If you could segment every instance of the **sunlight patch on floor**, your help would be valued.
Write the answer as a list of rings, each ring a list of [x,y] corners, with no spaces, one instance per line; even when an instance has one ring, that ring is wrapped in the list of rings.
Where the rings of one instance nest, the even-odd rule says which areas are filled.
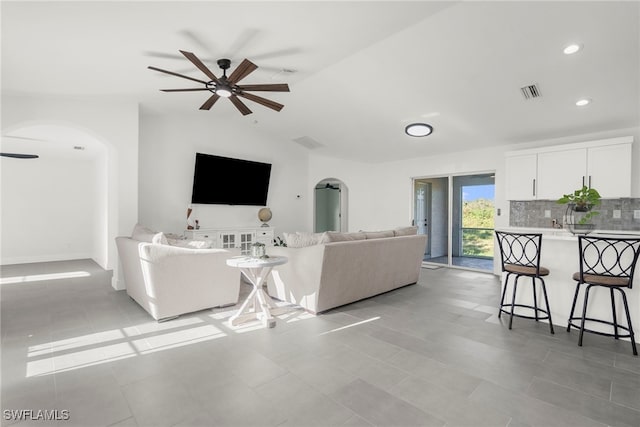
[[[26,377],[48,375],[58,372],[68,371],[115,361],[123,359],[221,338],[228,335],[214,325],[204,323],[203,319],[193,318],[186,318],[164,323],[150,322],[124,328],[120,328],[63,339],[39,344],[28,347],[27,352]]]
[[[70,272],[54,273],[20,276],[8,277],[0,278],[0,285],[8,284],[23,283],[44,281],[48,280],[71,279],[71,278],[88,277],[92,274],[86,271],[72,271]]]
[[[378,316],[358,322],[352,324],[337,328],[322,333],[319,335],[323,335],[339,331],[371,322],[380,319],[380,316]]]

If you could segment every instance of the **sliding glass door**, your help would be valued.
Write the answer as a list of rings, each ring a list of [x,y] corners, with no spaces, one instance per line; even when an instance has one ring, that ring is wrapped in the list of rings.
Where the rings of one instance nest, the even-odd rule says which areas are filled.
[[[493,257],[494,201],[494,173],[489,173],[478,174],[414,179],[414,222],[418,227],[418,232],[428,236],[428,242],[425,251],[424,261],[429,264],[442,264],[486,271],[493,271]]]

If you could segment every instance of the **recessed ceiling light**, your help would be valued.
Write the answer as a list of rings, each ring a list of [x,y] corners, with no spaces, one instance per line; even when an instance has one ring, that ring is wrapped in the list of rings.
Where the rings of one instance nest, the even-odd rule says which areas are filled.
[[[433,126],[423,123],[413,123],[408,125],[405,129],[405,133],[410,136],[417,137],[422,137],[427,136],[433,132]]]
[[[571,44],[567,46],[563,49],[564,54],[569,55],[576,53],[581,49],[581,46],[578,44]]]
[[[592,100],[584,98],[586,99],[581,99],[577,101],[576,101],[575,105],[579,107],[582,107],[587,105],[590,104],[591,101]]]

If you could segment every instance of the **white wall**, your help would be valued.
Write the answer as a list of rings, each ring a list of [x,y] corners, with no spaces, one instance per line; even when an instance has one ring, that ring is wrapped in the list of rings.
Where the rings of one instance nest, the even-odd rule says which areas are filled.
[[[96,173],[97,159],[67,159],[42,156],[38,159],[28,160],[5,158],[0,159],[1,174],[2,214],[2,264],[8,264],[72,259],[95,258],[93,226],[99,215],[95,200],[95,194],[99,179]]]
[[[501,210],[501,215],[495,218],[495,228],[509,226],[509,203],[505,200],[504,189],[505,152],[514,150],[554,144],[579,142],[619,136],[633,135],[635,139],[633,151],[632,197],[640,197],[640,130],[635,128],[584,135],[579,135],[553,140],[538,141],[526,144],[494,147],[487,149],[374,164],[340,160],[316,155],[310,156],[309,187],[313,185],[324,178],[331,177],[342,180],[349,189],[349,227],[351,231],[362,229],[367,230],[385,229],[410,224],[412,219],[412,177],[429,177],[495,171],[495,207]]]
[[[267,202],[274,216],[269,224],[276,229],[276,234],[304,229],[311,214],[306,201],[312,198],[312,192],[307,188],[308,150],[290,141],[275,140],[266,135],[248,117],[227,117],[212,111],[196,111],[192,114],[168,117],[145,113],[141,114],[140,129],[140,176],[139,201],[140,223],[153,229],[181,234],[186,227],[186,210],[190,203],[196,152],[264,162],[273,164]],[[198,205],[193,205],[192,219],[199,219],[201,228],[211,228],[262,225],[257,216],[259,206]]]
[[[52,125],[74,128],[101,142],[107,148],[106,164],[98,165],[98,169],[106,170],[106,186],[107,190],[106,209],[96,220],[104,227],[106,222],[106,239],[101,245],[99,258],[106,253],[106,262],[100,264],[105,268],[114,270],[112,285],[117,289],[125,288],[119,273],[117,251],[114,240],[116,236],[130,233],[137,220],[138,162],[138,103],[126,100],[118,100],[107,97],[59,97],[45,96],[39,97],[2,94],[2,134],[25,127],[40,125]],[[3,235],[2,242],[4,247],[6,241]],[[50,223],[50,227],[55,227],[56,223]]]
[[[412,177],[430,177],[473,172],[496,171],[496,187],[501,186],[500,175],[504,167],[503,150],[495,148],[485,150],[413,159],[403,161],[375,164],[341,161],[326,157],[314,156],[310,159],[310,183],[314,183],[326,176],[331,176],[342,180],[350,189],[349,210],[349,227],[351,231],[360,229],[371,230],[389,228],[411,224],[412,216]],[[500,200],[496,193],[496,206],[504,208],[504,200]]]

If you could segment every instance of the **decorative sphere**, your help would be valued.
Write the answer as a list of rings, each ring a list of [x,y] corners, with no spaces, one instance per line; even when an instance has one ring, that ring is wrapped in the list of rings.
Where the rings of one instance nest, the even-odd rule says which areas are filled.
[[[268,222],[272,217],[272,213],[270,209],[266,207],[265,208],[261,208],[258,213],[258,218],[263,222]]]

